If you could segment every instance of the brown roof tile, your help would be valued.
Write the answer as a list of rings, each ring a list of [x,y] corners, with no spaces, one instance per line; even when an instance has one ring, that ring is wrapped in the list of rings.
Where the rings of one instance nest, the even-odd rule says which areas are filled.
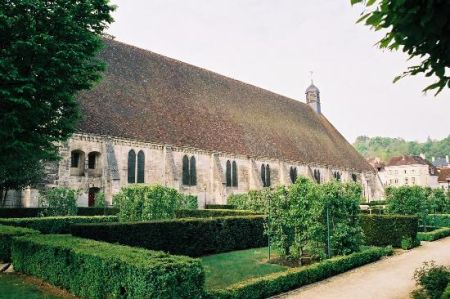
[[[108,68],[102,81],[90,91],[81,93],[79,99],[84,118],[79,127],[79,131],[89,133],[127,138],[150,142],[192,147],[201,149],[253,156],[331,165],[365,171],[373,171],[370,166],[329,122],[323,115],[318,115],[304,103],[271,92],[218,74],[210,71],[112,40],[105,40],[105,48],[100,55],[107,63]]]

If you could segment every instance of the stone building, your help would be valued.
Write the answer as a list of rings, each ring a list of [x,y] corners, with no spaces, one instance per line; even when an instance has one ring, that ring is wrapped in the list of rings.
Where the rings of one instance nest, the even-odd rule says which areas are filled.
[[[392,186],[415,185],[435,188],[438,187],[438,172],[435,166],[427,160],[419,156],[398,156],[396,157],[392,157],[386,165],[384,169],[384,174],[379,177],[385,178],[384,184],[387,186]]]
[[[450,191],[450,168],[440,168],[442,169],[438,169],[439,176],[438,177],[438,182],[440,187],[445,191]]]
[[[81,189],[79,204],[84,207],[94,204],[96,192],[103,191],[109,203],[122,186],[135,183],[158,184],[173,187],[182,192],[198,196],[200,206],[209,203],[225,204],[229,195],[282,184],[289,186],[300,174],[322,182],[336,178],[343,181],[355,180],[363,184],[365,196],[368,200],[382,196],[383,188],[374,170],[353,148],[321,113],[319,88],[311,84],[306,91],[306,104],[236,80],[172,59],[122,43],[108,39],[100,56],[107,62],[107,70],[102,80],[92,90],[81,93],[78,97],[83,117],[76,134],[60,147],[61,159],[58,164],[49,165],[46,187],[65,186]],[[24,190],[21,200],[23,206],[35,206],[37,202],[35,190]]]

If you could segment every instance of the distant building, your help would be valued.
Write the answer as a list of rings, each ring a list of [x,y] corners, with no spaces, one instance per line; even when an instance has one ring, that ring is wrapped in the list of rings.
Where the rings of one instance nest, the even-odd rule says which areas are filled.
[[[447,154],[445,157],[436,157],[438,158],[432,157],[432,163],[435,167],[440,168],[450,168],[450,164],[449,157]]]
[[[438,172],[436,167],[429,161],[419,156],[398,156],[390,159],[384,168],[384,172],[381,176],[384,180],[384,186],[402,186],[406,185],[412,186],[416,185],[421,186],[425,186],[435,188],[439,187],[438,180]]]
[[[439,186],[446,191],[449,191],[450,189],[450,168],[440,168],[442,169],[438,169],[439,174],[438,179]]]
[[[377,171],[379,179],[384,186],[386,181],[385,174],[385,163],[378,157],[373,157],[375,158],[371,158],[367,159],[367,162]]]

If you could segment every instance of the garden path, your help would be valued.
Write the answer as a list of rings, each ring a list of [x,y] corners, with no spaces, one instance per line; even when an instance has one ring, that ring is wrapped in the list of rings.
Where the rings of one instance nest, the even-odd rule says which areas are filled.
[[[416,288],[413,278],[413,274],[415,269],[421,266],[423,262],[434,260],[436,264],[450,266],[450,237],[432,242],[422,242],[422,246],[384,259],[378,262],[357,268],[314,284],[309,285],[277,296],[272,298],[286,299],[289,298],[314,299],[318,298],[325,299],[329,298],[336,299],[354,299],[371,298],[382,299],[386,298],[398,299],[409,298],[410,292]]]

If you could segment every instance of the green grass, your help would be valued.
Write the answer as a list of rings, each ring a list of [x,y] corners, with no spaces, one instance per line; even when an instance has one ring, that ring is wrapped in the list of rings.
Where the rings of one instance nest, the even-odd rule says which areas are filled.
[[[31,299],[56,299],[63,298],[47,294],[41,289],[35,285],[24,281],[22,277],[12,274],[0,274],[0,298],[17,299],[24,299],[22,298]]]
[[[207,256],[201,258],[203,266],[205,270],[206,278],[206,289],[212,289],[223,288],[243,280],[276,272],[284,271],[288,267],[266,263],[268,256],[268,248],[256,248],[245,250],[235,251]]]

